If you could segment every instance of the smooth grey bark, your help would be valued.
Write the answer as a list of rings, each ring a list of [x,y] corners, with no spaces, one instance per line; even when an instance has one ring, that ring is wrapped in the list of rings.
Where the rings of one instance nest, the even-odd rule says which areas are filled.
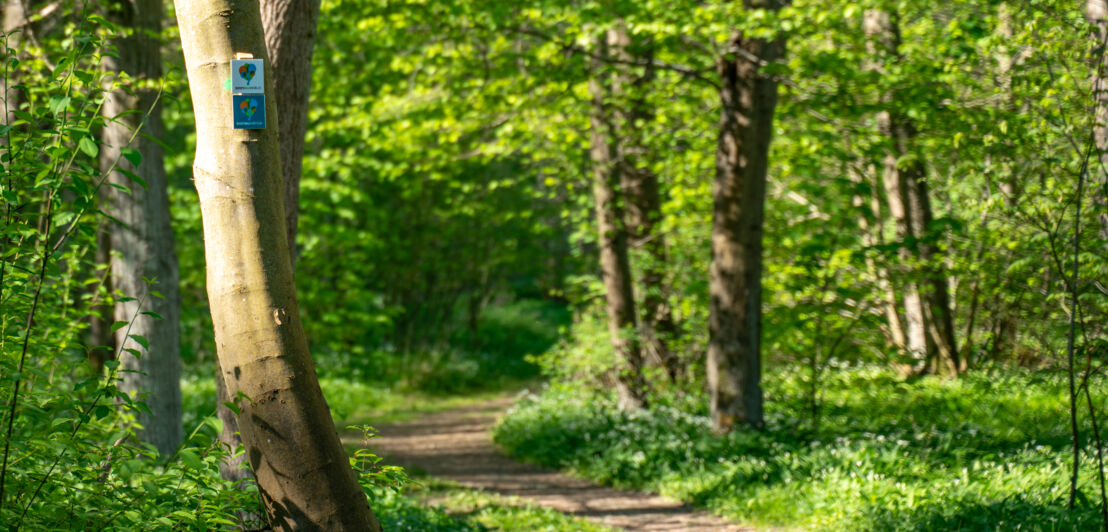
[[[628,237],[619,190],[621,167],[619,156],[618,136],[611,107],[615,83],[619,80],[606,69],[609,48],[619,36],[610,31],[597,39],[600,58],[593,61],[589,89],[592,98],[590,152],[593,173],[594,196],[602,279],[605,286],[610,338],[618,361],[615,380],[620,408],[626,410],[642,408],[646,403],[641,346],[636,329],[636,314],[628,250]]]
[[[716,157],[716,173],[713,190],[714,202],[709,281],[709,343],[707,357],[707,375],[712,423],[716,431],[725,432],[742,425],[759,428],[764,425],[761,379],[761,355],[763,228],[768,164],[777,96],[777,81],[763,72],[763,65],[781,58],[784,52],[784,40],[769,41],[735,32],[729,41],[727,51],[716,60],[720,84],[721,118]],[[779,0],[743,0],[746,9],[781,9]]]
[[[108,187],[108,211],[121,223],[110,226],[111,272],[114,289],[131,301],[116,301],[114,312],[115,321],[133,322],[132,326],[118,329],[115,334],[115,345],[140,351],[140,358],[125,351],[121,354],[121,367],[133,371],[122,373],[121,390],[143,397],[152,414],[135,413],[143,428],[140,434],[143,440],[154,445],[162,455],[172,454],[183,439],[180,384],[179,331],[180,304],[178,267],[170,218],[163,150],[159,144],[133,133],[141,128],[143,134],[159,139],[163,132],[157,89],[150,86],[162,77],[160,45],[156,37],[160,32],[163,15],[161,0],[133,0],[111,4],[107,15],[129,33],[116,42],[119,58],[104,56],[105,66],[113,72],[126,74],[138,84],[130,90],[116,89],[108,94],[102,110],[107,122],[102,132],[101,168],[106,171],[118,160],[117,170],[108,175],[108,183],[129,187],[130,194]],[[142,155],[141,163],[136,166],[120,155],[123,148],[135,149]],[[145,181],[145,186],[135,182],[119,170],[131,171]],[[145,337],[148,348],[132,336]],[[155,312],[161,319],[142,313]]]

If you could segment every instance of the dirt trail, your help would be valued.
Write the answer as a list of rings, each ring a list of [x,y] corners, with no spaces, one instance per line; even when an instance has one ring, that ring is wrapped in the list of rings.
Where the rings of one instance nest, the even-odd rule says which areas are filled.
[[[663,497],[644,493],[621,491],[599,486],[555,472],[515,461],[500,454],[492,444],[489,432],[496,420],[511,404],[511,399],[504,398],[477,405],[429,415],[415,421],[379,426],[380,437],[374,439],[372,447],[390,463],[424,471],[434,477],[455,481],[465,487],[479,489],[504,496],[517,496],[562,512],[596,521],[610,527],[632,531],[749,532],[746,528],[726,523],[719,518]]]

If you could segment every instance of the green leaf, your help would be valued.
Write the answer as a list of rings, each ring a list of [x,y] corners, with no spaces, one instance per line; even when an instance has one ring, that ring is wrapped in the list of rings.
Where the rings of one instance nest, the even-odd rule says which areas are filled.
[[[147,339],[143,336],[135,334],[132,334],[128,336],[145,349],[149,349],[149,343]]]
[[[142,156],[141,152],[132,148],[124,148],[120,150],[122,156],[135,167],[139,167],[142,161]]]
[[[98,156],[99,152],[99,147],[91,137],[85,136],[79,140],[79,147],[84,154],[94,158]]]
[[[101,15],[94,14],[87,17],[87,20],[95,24],[101,25],[113,32],[117,32],[119,27],[109,21]]]
[[[204,423],[208,425],[214,429],[217,434],[222,433],[223,429],[223,422],[217,417],[211,416],[204,419]]]
[[[189,449],[182,449],[179,454],[181,461],[188,467],[194,469],[202,469],[203,463],[199,456],[193,451]]]
[[[236,415],[236,416],[240,414],[240,410],[239,406],[235,403],[230,401],[225,401],[223,404]]]
[[[67,97],[55,96],[49,101],[48,107],[53,114],[57,115],[62,113],[68,106],[71,100]]]
[[[113,332],[125,327],[130,323],[126,321],[116,321],[112,323],[111,327],[111,331]]]

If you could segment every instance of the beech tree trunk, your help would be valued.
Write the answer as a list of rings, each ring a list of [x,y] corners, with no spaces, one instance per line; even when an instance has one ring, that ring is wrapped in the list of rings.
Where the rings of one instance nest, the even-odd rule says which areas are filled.
[[[159,144],[134,133],[140,129],[144,135],[160,138],[163,132],[157,89],[153,87],[162,75],[160,44],[155,36],[160,33],[163,13],[161,0],[135,0],[110,4],[107,16],[129,32],[117,41],[118,57],[104,56],[105,66],[113,72],[124,73],[143,85],[129,90],[117,89],[108,93],[103,109],[107,122],[102,132],[101,167],[105,172],[118,160],[117,169],[108,176],[108,183],[129,187],[130,194],[107,186],[108,211],[121,223],[108,226],[111,254],[110,265],[113,288],[130,300],[115,302],[114,320],[133,324],[115,331],[115,345],[139,351],[143,356],[138,357],[126,351],[121,352],[121,367],[131,371],[121,373],[120,389],[143,398],[151,413],[136,412],[143,440],[154,445],[163,456],[172,454],[183,439],[180,381],[179,332],[180,303],[178,266],[171,223],[163,151]],[[142,156],[137,166],[121,155],[121,148],[136,149]],[[129,171],[145,180],[145,185],[133,181],[121,171]],[[142,312],[153,312],[161,317],[147,315]]]
[[[312,70],[311,62],[320,7],[320,0],[260,0],[260,10],[267,51],[274,68],[272,73],[277,97],[275,103],[280,120],[278,124],[285,212],[285,228],[290,249],[290,260],[294,271],[298,254],[296,245],[299,204],[299,189],[305,141]],[[234,414],[224,404],[232,399],[226,393],[227,388],[219,373],[217,391],[217,414],[224,422],[220,440],[232,452],[242,444]],[[247,461],[244,455],[238,455],[221,464],[221,477],[231,481],[241,481],[252,477],[250,470],[241,466]],[[245,513],[244,520],[254,517]]]
[[[642,250],[641,305],[639,312],[639,332],[643,351],[666,371],[671,380],[675,381],[684,373],[676,356],[668,347],[668,341],[677,330],[666,295],[667,291],[665,274],[667,261],[665,237],[657,229],[662,220],[659,178],[649,167],[645,128],[655,118],[646,97],[655,79],[652,44],[648,43],[634,42],[623,24],[610,31],[611,56],[619,62],[614,90],[625,94],[626,104],[614,107],[615,127],[618,133],[618,150],[621,190],[626,205],[625,220],[630,248]],[[647,63],[641,75],[635,77],[629,64],[633,62]]]
[[[721,119],[717,150],[712,237],[712,257],[709,274],[709,343],[707,357],[707,375],[712,423],[717,431],[728,431],[740,425],[760,428],[764,425],[761,381],[761,317],[763,229],[768,161],[777,95],[777,81],[761,72],[764,64],[779,59],[784,53],[784,41],[748,37],[737,31],[730,40],[728,47],[743,53],[727,52],[716,61],[720,83]],[[777,10],[782,6],[778,0],[743,0],[744,8]]]
[[[176,0],[176,6],[197,127],[197,150],[193,173],[201,204],[206,247],[207,285],[221,370],[231,398],[243,392],[251,400],[242,402],[238,422],[246,452],[257,481],[270,525],[281,530],[304,529],[375,531],[381,530],[351,469],[321,391],[300,318],[293,279],[285,221],[274,86],[272,76],[266,79],[268,130],[232,130],[232,95],[223,88],[233,53],[247,53],[268,60],[257,0]]]
[[[591,159],[594,177],[594,190],[601,272],[605,287],[611,342],[619,363],[615,380],[621,410],[632,410],[645,407],[645,384],[642,373],[643,362],[639,338],[636,329],[636,315],[628,251],[628,237],[619,190],[621,169],[617,132],[611,107],[613,77],[608,74],[605,60],[594,60],[592,77],[589,88],[592,99],[591,130]],[[618,38],[614,31],[598,39],[599,56],[606,58],[613,40]]]
[[[896,94],[889,94],[883,99],[886,109],[877,114],[878,128],[887,138],[887,149],[883,159],[885,188],[890,210],[896,222],[897,236],[904,244],[899,251],[906,278],[904,293],[909,351],[925,362],[920,371],[928,373],[957,375],[960,367],[956,343],[946,274],[941,262],[935,260],[936,247],[927,232],[933,220],[926,166],[918,157],[903,157],[913,153],[917,132],[911,120],[897,110]],[[896,14],[877,10],[870,10],[865,13],[865,32],[869,40],[873,68],[879,70],[886,61],[899,59],[900,36]]]

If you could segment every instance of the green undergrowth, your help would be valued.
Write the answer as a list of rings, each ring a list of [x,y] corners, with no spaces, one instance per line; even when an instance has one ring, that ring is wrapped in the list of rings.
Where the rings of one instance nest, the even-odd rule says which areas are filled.
[[[312,350],[321,379],[333,378],[374,384],[378,388],[409,394],[429,396],[457,396],[518,389],[537,380],[541,369],[527,357],[544,353],[556,344],[562,331],[571,322],[569,309],[563,303],[539,299],[519,299],[490,306],[483,310],[474,328],[462,323],[450,327],[450,332],[437,341],[428,338],[426,343],[414,345],[404,352],[386,344],[373,348],[321,339],[313,343]]]
[[[866,368],[837,371],[826,378],[821,423],[813,430],[801,374],[774,372],[766,376],[767,428],[764,432],[740,431],[721,437],[714,436],[697,398],[658,404],[648,412],[618,414],[610,397],[596,397],[565,386],[553,386],[518,403],[495,429],[495,441],[511,455],[543,465],[568,469],[593,480],[622,487],[653,490],[711,509],[733,520],[753,525],[828,531],[1032,530],[1036,531],[1093,530],[1101,527],[1094,452],[1087,443],[1076,510],[1067,510],[1069,458],[1068,405],[1064,375],[1055,373],[1005,372],[975,373],[958,380],[921,379],[910,383],[882,370]]]
[[[341,428],[351,424],[366,424],[373,425],[408,420],[427,414],[477,404],[507,393],[495,390],[464,395],[442,395],[416,391],[407,391],[384,387],[376,384],[335,377],[320,377],[320,384],[337,426]],[[191,426],[204,417],[214,415],[216,391],[214,377],[200,377],[192,376],[182,380],[185,426]]]
[[[379,351],[355,356],[349,352],[338,353],[318,344],[314,353],[321,386],[336,421],[340,427],[352,422],[375,424],[407,420],[421,415],[478,403],[513,392],[538,382],[539,369],[528,356],[542,354],[556,344],[561,329],[569,323],[569,310],[562,304],[544,300],[524,299],[484,309],[475,331],[460,329],[440,348],[401,353]],[[207,364],[192,364],[182,382],[186,427],[215,412],[214,370],[210,359]]]
[[[477,521],[455,516],[440,508],[425,504],[418,500],[405,495],[391,494],[372,502],[372,505],[384,530],[402,532],[486,532],[488,529]]]

